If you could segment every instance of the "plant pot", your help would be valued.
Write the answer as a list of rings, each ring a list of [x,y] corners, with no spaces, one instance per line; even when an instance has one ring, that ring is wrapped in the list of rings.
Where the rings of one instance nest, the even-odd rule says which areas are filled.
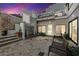
[[[17,38],[21,38],[22,37],[22,33],[20,32],[16,32],[16,36]]]

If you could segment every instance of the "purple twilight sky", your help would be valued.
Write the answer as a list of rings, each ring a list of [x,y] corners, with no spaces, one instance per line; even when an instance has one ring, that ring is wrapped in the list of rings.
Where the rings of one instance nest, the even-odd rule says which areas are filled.
[[[49,5],[54,4],[52,3],[0,3],[0,11],[4,13],[11,14],[19,14],[21,11],[23,9],[31,11],[35,11],[39,13],[40,12],[46,9],[46,7],[47,9]]]

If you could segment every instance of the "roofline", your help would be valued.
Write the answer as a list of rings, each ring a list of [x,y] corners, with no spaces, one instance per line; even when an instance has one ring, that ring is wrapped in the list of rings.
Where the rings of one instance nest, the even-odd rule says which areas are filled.
[[[37,19],[37,21],[49,20],[56,19],[67,19],[68,16],[64,16],[58,17],[50,16],[52,17],[48,17]]]

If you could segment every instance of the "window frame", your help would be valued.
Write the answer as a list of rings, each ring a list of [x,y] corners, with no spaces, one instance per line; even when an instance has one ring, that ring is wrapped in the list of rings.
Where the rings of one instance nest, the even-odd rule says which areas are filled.
[[[44,33],[42,29],[43,29],[43,26],[45,26],[45,34],[46,32],[46,26],[44,25],[39,25],[38,28],[38,33]],[[41,32],[39,32],[39,27],[41,27]]]
[[[72,37],[70,40],[77,45],[78,45],[78,17],[75,17],[75,18],[68,22],[68,35],[70,35],[70,23],[74,21],[75,20],[77,20],[77,41],[76,43],[73,39],[72,41]],[[70,36],[69,37],[70,39]]]
[[[56,26],[56,30],[57,30],[57,26],[65,26],[65,33],[66,31],[66,24],[57,24]],[[55,32],[57,33],[57,31]],[[64,34],[63,32],[62,34]],[[58,34],[59,34],[59,33],[58,32]]]

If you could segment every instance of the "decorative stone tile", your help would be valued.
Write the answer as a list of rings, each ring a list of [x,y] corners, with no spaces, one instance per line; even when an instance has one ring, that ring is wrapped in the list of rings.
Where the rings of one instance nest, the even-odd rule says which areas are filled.
[[[0,55],[7,56],[38,56],[38,54],[40,51],[44,52],[45,55],[49,54],[48,53],[48,47],[51,43],[52,41],[52,37],[44,37],[38,36],[40,37],[32,38],[32,40],[30,39],[18,41],[18,42],[7,45],[5,47],[1,47],[0,50]]]

